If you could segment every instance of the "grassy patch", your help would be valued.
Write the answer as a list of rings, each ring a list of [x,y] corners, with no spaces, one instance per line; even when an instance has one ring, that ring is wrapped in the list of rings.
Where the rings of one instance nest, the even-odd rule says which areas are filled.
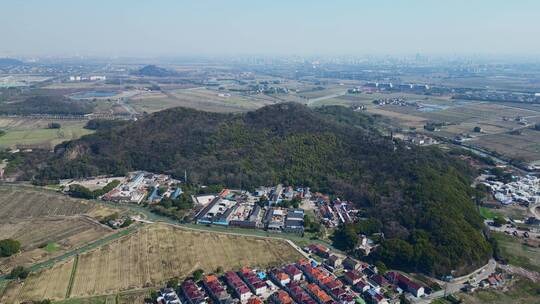
[[[56,252],[60,247],[61,246],[56,243],[53,242],[49,243],[45,246],[42,248],[46,251],[50,253]]]
[[[522,267],[531,270],[535,271],[540,272],[540,248],[535,248],[522,244],[520,240],[502,233],[493,233],[493,236],[497,239],[500,248],[502,257],[507,260],[509,264]]]
[[[489,208],[484,207],[480,207],[479,210],[481,216],[485,219],[492,219],[496,217],[496,214]]]
[[[14,147],[18,145],[35,145],[51,147],[64,141],[80,138],[81,136],[92,133],[93,131],[84,128],[86,121],[72,121],[62,122],[62,127],[59,129],[50,129],[46,127],[49,122],[50,121],[42,120],[19,119],[22,120],[14,122],[5,129],[5,135],[0,137],[0,147]]]
[[[480,290],[471,294],[461,295],[460,296],[464,303],[478,304],[483,303],[504,304],[508,303],[525,304],[536,304],[540,303],[540,283],[535,283],[524,278],[518,277],[507,290],[488,289]]]

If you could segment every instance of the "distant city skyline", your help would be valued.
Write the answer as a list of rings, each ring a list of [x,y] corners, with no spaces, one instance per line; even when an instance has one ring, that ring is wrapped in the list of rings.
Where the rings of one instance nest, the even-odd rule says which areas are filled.
[[[103,57],[196,56],[273,55],[354,55],[377,54],[383,55],[424,54],[457,55],[463,54],[518,55],[540,55],[540,17],[540,1],[526,0],[519,1],[485,0],[467,1],[463,0],[433,1],[426,0],[332,1],[313,0],[309,1],[210,1],[154,1],[124,0],[106,1],[29,0],[25,1],[3,1],[0,5],[0,56],[99,56]]]

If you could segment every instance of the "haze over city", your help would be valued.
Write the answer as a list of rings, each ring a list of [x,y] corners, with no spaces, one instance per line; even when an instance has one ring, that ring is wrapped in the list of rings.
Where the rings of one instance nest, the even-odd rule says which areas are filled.
[[[130,0],[108,1],[29,0],[25,1],[3,1],[0,5],[0,34],[2,38],[0,53],[6,56],[22,55],[45,56],[157,56],[261,54],[266,55],[304,55],[425,54],[497,54],[538,55],[540,51],[540,17],[540,2],[532,0],[514,1],[492,0],[464,1],[430,1],[426,0],[398,1],[282,1],[134,1]]]

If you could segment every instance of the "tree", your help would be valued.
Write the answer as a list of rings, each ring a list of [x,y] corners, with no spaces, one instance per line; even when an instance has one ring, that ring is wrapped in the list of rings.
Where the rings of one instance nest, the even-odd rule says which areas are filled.
[[[219,266],[217,267],[215,272],[218,274],[224,273],[222,272],[224,271],[222,266]]]
[[[52,122],[48,124],[48,128],[51,129],[59,129],[61,128],[61,124],[56,122]]]
[[[17,266],[13,268],[8,276],[9,279],[23,279],[27,278],[28,274],[29,274],[29,270],[22,266]]]
[[[21,245],[19,241],[11,239],[3,239],[5,240],[0,240],[0,256],[7,257],[8,257],[19,252],[21,248]]]
[[[193,272],[193,277],[195,281],[199,281],[201,280],[204,273],[204,270],[200,269],[198,269]]]
[[[508,222],[503,218],[505,217],[500,216],[496,216],[493,221],[494,221],[494,224],[498,227],[499,227],[506,224]]]
[[[478,133],[480,133],[482,131],[481,127],[477,126],[473,128],[473,132]]]
[[[159,296],[157,291],[155,290],[151,290],[149,294],[150,298],[153,303],[157,303],[157,300]]]
[[[334,246],[342,250],[349,251],[355,249],[358,242],[358,236],[355,228],[353,224],[345,224],[338,229],[334,234],[333,239]]]
[[[379,273],[384,274],[388,271],[388,269],[385,264],[381,261],[378,261],[374,263],[374,266],[376,266],[379,272]]]
[[[167,287],[171,288],[175,288],[175,289],[177,288],[179,283],[179,280],[176,276],[175,278],[171,278],[171,279],[167,281]]]

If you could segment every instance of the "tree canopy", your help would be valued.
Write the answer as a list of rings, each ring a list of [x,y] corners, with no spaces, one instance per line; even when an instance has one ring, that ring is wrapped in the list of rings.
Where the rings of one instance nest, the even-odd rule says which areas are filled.
[[[383,136],[378,132],[372,118],[344,107],[322,107],[315,110],[292,102],[264,107],[244,114],[224,114],[203,112],[184,108],[174,108],[156,113],[120,127],[103,130],[57,146],[54,155],[23,162],[21,169],[24,177],[45,181],[105,174],[121,174],[133,170],[144,170],[171,174],[183,179],[185,170],[191,183],[253,189],[258,186],[280,183],[287,185],[309,186],[314,190],[332,194],[353,201],[372,221],[344,227],[341,233],[341,244],[345,250],[354,248],[357,233],[383,232],[386,238],[381,247],[379,258],[389,267],[409,268],[428,273],[447,273],[451,270],[475,267],[485,262],[491,253],[490,246],[481,233],[482,221],[471,198],[474,190],[470,186],[470,178],[474,172],[463,162],[436,147],[418,147]],[[155,206],[153,211],[165,213],[173,211],[162,206]],[[405,250],[403,254],[395,256],[389,251],[397,248]]]

